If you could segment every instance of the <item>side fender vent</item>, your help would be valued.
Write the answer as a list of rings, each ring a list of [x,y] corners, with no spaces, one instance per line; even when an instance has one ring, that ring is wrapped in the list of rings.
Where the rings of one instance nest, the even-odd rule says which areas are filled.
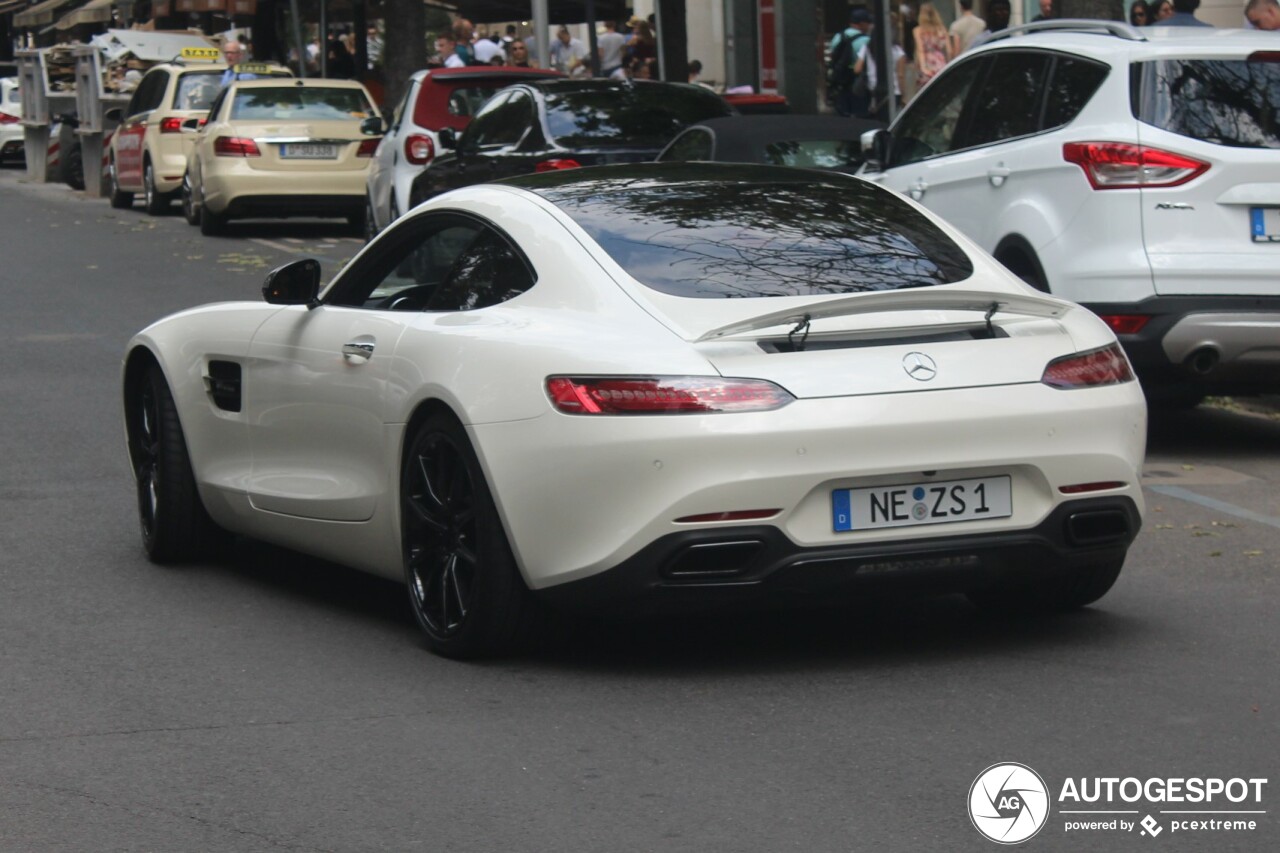
[[[226,361],[209,361],[208,371],[204,378],[205,386],[215,406],[225,411],[234,412],[241,412],[241,367],[238,363]]]

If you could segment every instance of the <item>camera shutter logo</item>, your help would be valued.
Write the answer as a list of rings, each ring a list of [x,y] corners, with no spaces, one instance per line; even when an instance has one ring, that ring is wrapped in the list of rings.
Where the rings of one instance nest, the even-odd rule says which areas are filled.
[[[1030,839],[1045,825],[1049,814],[1050,800],[1047,787],[1038,773],[1029,767],[1016,763],[998,763],[984,770],[974,781],[969,793],[968,808],[971,820],[976,829],[989,840],[1004,844],[1016,844]]]

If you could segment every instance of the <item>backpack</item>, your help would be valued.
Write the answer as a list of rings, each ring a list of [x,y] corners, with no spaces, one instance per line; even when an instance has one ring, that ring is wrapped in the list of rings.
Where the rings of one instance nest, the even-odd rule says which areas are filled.
[[[853,68],[863,45],[869,41],[870,37],[853,28],[847,28],[842,34],[831,54],[829,80],[833,87],[842,89],[854,81],[854,73]]]

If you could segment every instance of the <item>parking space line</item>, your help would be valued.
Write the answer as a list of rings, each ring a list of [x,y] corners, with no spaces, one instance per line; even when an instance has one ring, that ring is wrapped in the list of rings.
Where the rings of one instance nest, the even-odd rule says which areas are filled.
[[[304,250],[300,248],[286,245],[278,242],[262,238],[249,238],[250,241],[276,250],[294,254],[302,253]]]
[[[1280,518],[1265,515],[1213,498],[1201,495],[1179,486],[1148,486],[1148,490],[1170,497],[1193,503],[1247,520],[1277,528],[1280,528]]]

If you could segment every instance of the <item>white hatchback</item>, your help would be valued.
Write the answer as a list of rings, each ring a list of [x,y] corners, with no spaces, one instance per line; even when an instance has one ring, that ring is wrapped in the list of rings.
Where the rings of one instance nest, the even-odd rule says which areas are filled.
[[[889,130],[865,135],[864,144],[872,158],[861,174],[916,199],[954,224],[1033,286],[1083,304],[1102,316],[1120,338],[1152,399],[1194,402],[1206,394],[1280,391],[1280,90],[1280,44],[1273,34],[1203,28],[1135,28],[1112,22],[1066,20],[1027,25],[1006,31],[950,65],[906,108]]]

